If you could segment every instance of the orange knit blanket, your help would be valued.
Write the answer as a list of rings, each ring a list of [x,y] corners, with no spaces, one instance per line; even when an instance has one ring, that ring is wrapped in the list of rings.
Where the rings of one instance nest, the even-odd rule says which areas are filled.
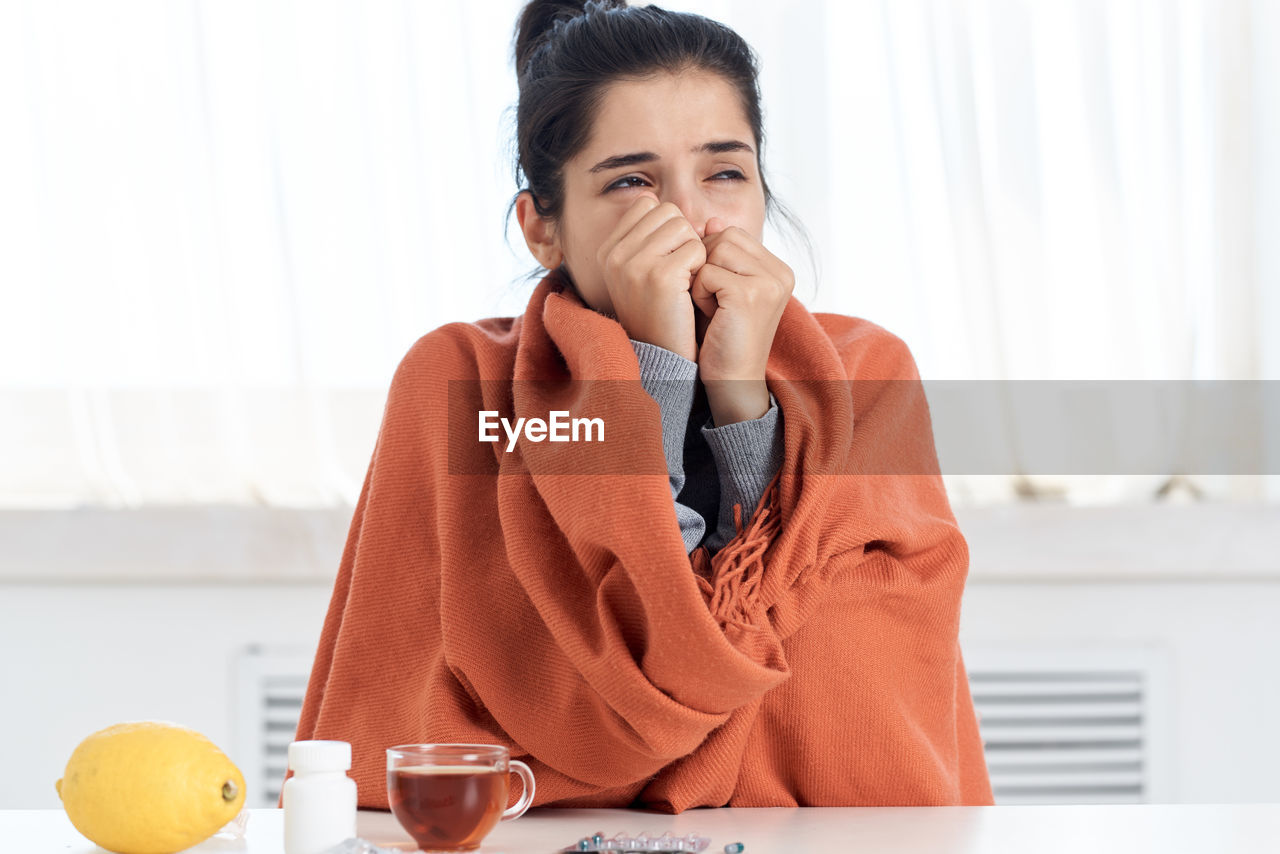
[[[296,737],[349,740],[361,807],[387,808],[384,747],[415,741],[504,744],[536,772],[538,806],[642,806],[670,812],[697,806],[985,805],[993,800],[957,636],[968,555],[937,472],[928,412],[910,354],[900,340],[868,321],[807,311],[793,296],[776,330],[766,380],[785,416],[783,467],[734,539],[709,561],[704,547],[686,554],[668,487],[658,406],[641,387],[635,353],[621,324],[586,307],[553,273],[538,284],[522,317],[447,324],[418,340],[396,372],[323,627]],[[476,440],[479,408],[511,417],[545,417],[553,410],[603,415],[606,442],[486,444]]]

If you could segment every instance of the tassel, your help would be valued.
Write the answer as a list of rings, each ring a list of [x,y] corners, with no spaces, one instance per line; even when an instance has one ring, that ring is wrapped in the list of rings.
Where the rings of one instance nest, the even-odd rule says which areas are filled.
[[[759,628],[750,618],[752,595],[757,589],[764,570],[764,556],[781,528],[778,492],[779,478],[776,474],[762,496],[748,524],[744,529],[741,504],[734,504],[735,537],[708,560],[706,547],[698,547],[692,557],[694,570],[710,611],[722,625],[732,624],[751,631]]]

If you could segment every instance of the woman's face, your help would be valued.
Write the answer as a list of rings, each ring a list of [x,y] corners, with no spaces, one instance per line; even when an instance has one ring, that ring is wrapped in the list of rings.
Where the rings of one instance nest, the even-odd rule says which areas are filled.
[[[597,252],[627,209],[643,194],[676,205],[702,238],[709,218],[720,217],[726,226],[738,226],[761,241],[765,214],[765,199],[758,169],[755,140],[735,89],[720,75],[699,71],[678,76],[665,74],[646,80],[617,81],[607,87],[588,145],[564,166],[565,200],[561,219],[546,231],[541,254],[530,239],[530,247],[543,265],[553,269],[563,260],[583,300],[598,312],[613,315],[613,307],[603,277]],[[529,239],[532,204],[526,193],[518,207],[521,223]]]

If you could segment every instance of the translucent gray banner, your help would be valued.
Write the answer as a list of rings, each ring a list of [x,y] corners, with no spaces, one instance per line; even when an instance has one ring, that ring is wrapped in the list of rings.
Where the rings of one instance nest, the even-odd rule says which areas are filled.
[[[784,474],[829,475],[943,474],[954,475],[1280,475],[1280,381],[803,381],[770,381],[768,387],[781,408],[784,437],[799,446],[784,465]],[[685,448],[696,447],[697,433],[713,408],[704,388],[682,381],[649,384],[653,397],[640,382],[607,380],[561,382],[449,381],[448,441],[449,469],[453,474],[665,474],[658,398],[681,413],[694,398],[685,430],[696,433]],[[750,400],[758,386],[728,383],[715,388],[720,398],[738,396]]]
[[[1280,381],[925,381],[923,387],[928,400],[938,456],[944,474],[1100,475],[1255,475],[1280,473]]]

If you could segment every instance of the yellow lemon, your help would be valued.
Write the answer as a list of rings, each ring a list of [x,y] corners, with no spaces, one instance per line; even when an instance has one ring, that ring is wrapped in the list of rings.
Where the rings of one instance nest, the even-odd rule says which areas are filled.
[[[76,747],[56,787],[70,821],[84,836],[105,849],[122,854],[170,854],[197,844],[212,835],[240,812],[246,794],[242,773],[220,749],[199,732],[167,722],[140,721],[117,724],[90,735]]]

